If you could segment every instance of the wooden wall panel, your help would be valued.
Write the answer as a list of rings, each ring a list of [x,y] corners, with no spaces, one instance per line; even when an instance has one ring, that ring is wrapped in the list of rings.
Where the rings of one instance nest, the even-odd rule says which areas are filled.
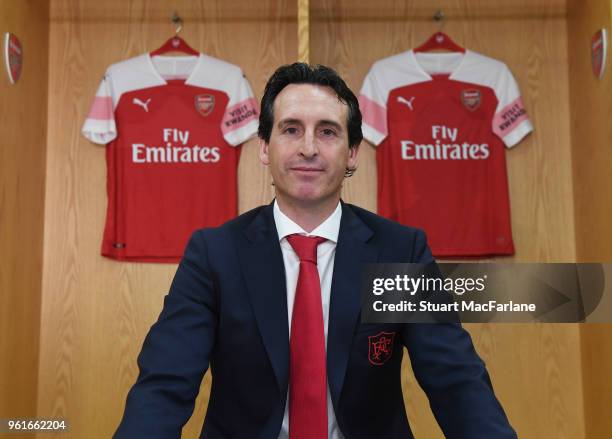
[[[433,2],[421,1],[311,0],[310,61],[335,67],[355,92],[359,91],[363,78],[374,61],[418,45],[439,28],[432,20],[435,10],[441,8],[447,17],[443,29],[459,43],[471,49],[505,61],[509,66],[520,84],[527,109],[535,125],[535,132],[507,153],[513,232],[517,255],[499,261],[575,261],[572,189],[566,13],[565,1],[447,1]],[[498,325],[466,325],[471,333],[478,351],[488,365],[496,392],[520,438],[584,438],[579,333],[578,325]],[[376,173],[374,148],[363,144],[358,172],[347,182],[343,196],[347,201],[376,210]],[[408,412],[416,437],[442,437],[422,392],[418,387],[406,361],[404,365],[404,392]]]
[[[609,122],[612,111],[612,65],[608,55],[607,72],[602,80],[596,80],[591,71],[590,38],[599,28],[606,27],[610,33],[612,22],[612,3],[608,0],[598,0],[586,2],[571,0],[568,13],[568,36],[572,145],[572,160],[574,177],[575,225],[577,259],[581,261],[612,261],[612,193],[610,189],[612,178],[612,127]],[[584,385],[584,409],[587,438],[597,438],[609,436],[612,429],[612,419],[608,413],[612,403],[612,379],[609,374],[612,369],[612,324],[588,324],[581,327],[582,365]],[[608,48],[611,41],[608,36]]]
[[[137,1],[53,0],[51,11],[49,95],[48,115],[49,119],[44,261],[41,343],[40,391],[38,401],[38,415],[68,417],[72,430],[61,438],[81,438],[110,437],[120,420],[127,392],[137,376],[136,358],[145,335],[161,310],[163,297],[167,292],[177,265],[122,263],[100,257],[99,251],[106,209],[106,168],[103,148],[90,143],[80,135],[80,129],[104,71],[109,64],[155,49],[174,33],[170,18],[175,9],[185,21],[182,35],[193,47],[241,66],[252,84],[257,98],[261,97],[265,81],[278,65],[294,61],[297,56],[297,15],[295,3],[281,0],[223,2],[219,1]],[[239,174],[241,211],[271,201],[272,192],[267,172],[259,162],[255,141],[242,150]],[[199,437],[211,381],[207,375],[192,419],[184,430],[184,437]]]
[[[303,62],[309,62],[310,39],[309,34],[310,25],[309,21],[309,0],[297,0],[298,14],[298,61]]]
[[[0,307],[0,417],[34,417],[36,412],[39,336],[39,322],[42,268],[46,123],[48,40],[48,25],[49,3],[45,0],[30,0],[24,1],[0,0],[0,32],[14,32],[21,41],[24,52],[24,63],[21,79],[12,87],[5,72],[3,56],[0,77]]]
[[[568,17],[569,35],[569,67],[571,99],[572,159],[574,175],[574,188],[577,256],[584,261],[593,261],[612,260],[612,228],[609,223],[612,216],[612,194],[609,189],[612,179],[612,125],[608,122],[612,111],[612,82],[610,69],[612,64],[608,55],[607,70],[604,80],[596,80],[591,70],[590,41],[593,34],[602,27],[607,27],[609,35],[612,22],[610,0],[596,0],[588,2],[573,1]],[[610,36],[608,36],[608,52],[610,49]]]

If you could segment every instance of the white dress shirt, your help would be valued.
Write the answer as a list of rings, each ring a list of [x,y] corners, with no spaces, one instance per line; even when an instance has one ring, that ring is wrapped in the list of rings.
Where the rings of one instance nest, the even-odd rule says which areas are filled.
[[[283,257],[285,271],[289,330],[290,335],[293,308],[299,271],[300,260],[286,238],[290,234],[298,234],[322,237],[328,240],[318,245],[317,250],[317,266],[320,279],[325,341],[325,345],[327,349],[328,321],[332,278],[336,246],[338,238],[342,211],[340,203],[330,216],[310,233],[305,231],[281,211],[276,201],[274,201],[273,212]],[[327,391],[328,439],[345,439],[338,427],[333,407],[328,382]],[[288,389],[287,399],[281,431],[278,439],[289,439],[289,391]]]

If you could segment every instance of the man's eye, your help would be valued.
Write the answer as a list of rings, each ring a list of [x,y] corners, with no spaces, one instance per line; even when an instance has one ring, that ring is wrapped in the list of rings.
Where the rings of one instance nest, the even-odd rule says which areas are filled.
[[[335,130],[327,128],[322,130],[322,134],[325,136],[335,136],[336,134]]]
[[[283,130],[283,133],[290,134],[296,134],[298,132],[297,128],[293,127],[288,127]]]

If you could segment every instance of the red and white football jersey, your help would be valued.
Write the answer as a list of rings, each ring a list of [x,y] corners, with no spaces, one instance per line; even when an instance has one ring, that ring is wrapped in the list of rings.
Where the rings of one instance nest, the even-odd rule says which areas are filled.
[[[82,130],[83,135],[95,143],[106,144],[108,207],[101,253],[105,256],[121,260],[157,262],[179,262],[190,234],[197,228],[219,225],[237,215],[237,168],[240,150],[237,146],[256,134],[258,126],[258,107],[249,84],[239,67],[203,54],[196,56],[154,56],[144,54],[110,66],[101,83]]]
[[[504,63],[471,51],[448,53],[416,53],[411,50],[377,61],[371,68],[364,82],[360,96],[364,138],[377,146],[378,194],[378,210],[380,214],[401,223],[421,228],[426,231],[434,256],[481,256],[514,254],[514,246],[512,240],[504,145],[510,149],[533,129],[525,110],[516,81]]]

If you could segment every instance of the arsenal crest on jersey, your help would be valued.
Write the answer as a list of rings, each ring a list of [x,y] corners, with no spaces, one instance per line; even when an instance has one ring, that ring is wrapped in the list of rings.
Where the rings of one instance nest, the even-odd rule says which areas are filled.
[[[468,110],[473,111],[477,109],[480,105],[481,101],[481,94],[479,90],[475,89],[469,89],[461,91],[461,100],[463,104]]]
[[[215,103],[215,97],[210,94],[200,94],[195,97],[195,108],[201,115],[205,117],[211,114],[214,109]]]
[[[381,365],[388,361],[392,357],[395,332],[385,332],[383,331],[376,335],[368,337],[368,358],[371,364],[376,365]]]
[[[597,79],[602,79],[605,69],[607,46],[607,32],[605,28],[595,33],[592,38],[591,43],[591,57],[593,73]]]

